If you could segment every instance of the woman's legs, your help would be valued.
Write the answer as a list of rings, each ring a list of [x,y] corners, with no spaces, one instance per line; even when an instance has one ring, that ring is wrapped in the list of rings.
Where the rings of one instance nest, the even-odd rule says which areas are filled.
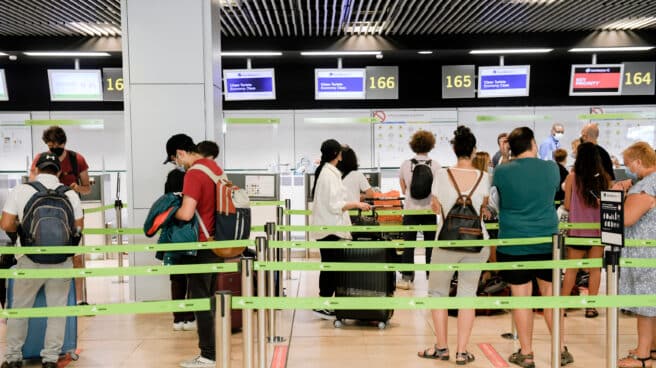
[[[601,268],[590,268],[589,271],[590,276],[588,289],[589,291],[589,295],[594,296],[598,295],[599,293],[601,274]],[[588,253],[588,258],[592,259],[597,258],[603,258],[604,251],[604,247],[595,246],[590,249]]]
[[[565,273],[562,285],[561,292],[561,296],[569,296],[574,286],[576,281],[576,277],[578,270],[573,268],[568,268]],[[567,250],[567,259],[582,259],[585,255],[585,251],[569,247]]]
[[[458,327],[457,348],[456,352],[466,352],[468,343],[470,338],[474,323],[475,319],[475,309],[459,309],[458,314],[457,323]]]

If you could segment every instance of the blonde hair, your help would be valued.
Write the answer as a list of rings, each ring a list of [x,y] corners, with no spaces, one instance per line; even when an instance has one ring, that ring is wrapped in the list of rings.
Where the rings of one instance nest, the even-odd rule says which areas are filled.
[[[652,147],[646,142],[641,141],[633,144],[623,151],[624,158],[626,162],[627,157],[630,160],[641,160],[643,167],[650,168],[656,167],[656,153]]]
[[[487,152],[481,151],[482,152],[477,152],[472,160],[472,164],[475,168],[484,172],[488,172],[488,170],[490,162],[490,156]]]

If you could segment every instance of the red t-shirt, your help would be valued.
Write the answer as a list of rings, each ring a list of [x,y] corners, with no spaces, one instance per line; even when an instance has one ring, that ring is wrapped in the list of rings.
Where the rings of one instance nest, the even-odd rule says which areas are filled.
[[[215,229],[216,197],[216,184],[203,172],[199,170],[188,170],[184,176],[183,193],[184,196],[189,196],[197,202],[197,210],[211,237],[214,233]],[[223,171],[214,161],[206,158],[201,158],[194,162],[194,164],[200,164],[206,166],[217,175],[222,175]],[[207,239],[201,230],[199,233],[199,241],[206,241]]]
[[[76,155],[78,167],[77,177],[74,172],[73,174],[73,169],[70,158],[70,151],[66,149],[66,154],[64,157],[63,161],[60,161],[61,168],[61,172],[59,176],[59,181],[63,184],[69,186],[78,181],[79,173],[81,173],[88,170],[88,165],[84,157],[80,153],[76,152]],[[31,166],[32,171],[34,171],[37,162],[41,154],[37,154],[34,159]]]

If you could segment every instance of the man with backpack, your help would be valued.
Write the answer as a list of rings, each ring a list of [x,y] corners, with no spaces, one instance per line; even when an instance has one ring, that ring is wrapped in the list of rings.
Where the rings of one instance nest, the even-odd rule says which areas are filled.
[[[400,168],[400,183],[401,191],[405,195],[404,210],[412,209],[431,210],[431,190],[433,178],[440,167],[438,162],[429,158],[428,153],[435,147],[435,135],[428,131],[420,130],[414,133],[409,143],[411,149],[416,155],[411,159],[404,161]],[[436,214],[427,215],[403,215],[403,225],[436,225]],[[397,282],[396,287],[402,289],[410,289],[414,280],[414,272],[403,271],[401,280]],[[406,248],[403,252],[401,262],[414,264],[414,249]],[[403,236],[405,241],[413,241],[417,239],[417,231],[413,232],[405,232]],[[435,240],[435,231],[423,231],[424,240]],[[430,263],[432,248],[425,248],[426,264]]]
[[[223,170],[211,159],[203,157],[199,152],[191,137],[184,134],[176,134],[166,142],[167,162],[172,158],[176,165],[186,170],[182,190],[183,196],[182,205],[175,215],[176,220],[188,221],[197,215],[209,234],[214,234],[215,230],[216,202],[216,183],[205,173],[201,170],[189,170],[193,165],[202,165],[218,176],[224,176]],[[200,354],[193,359],[180,363],[181,368],[215,368],[215,346],[214,317],[211,311],[195,312]],[[192,298],[208,298],[213,296],[216,290],[217,278],[215,273],[187,275],[187,297]],[[196,256],[182,256],[180,263],[185,264],[214,263],[222,262],[222,258],[218,257],[211,249],[197,250]],[[203,231],[199,231],[199,241],[205,241],[209,240]]]
[[[78,195],[72,190],[59,182],[58,175],[61,170],[60,161],[56,155],[50,152],[43,152],[35,163],[36,180],[16,187],[10,192],[4,207],[0,227],[7,232],[19,232],[21,246],[47,246],[78,245],[83,224],[83,213]],[[66,277],[53,279],[14,279],[13,308],[32,308],[39,288],[44,287],[47,307],[66,306],[71,282]],[[7,323],[7,348],[2,368],[22,368],[22,349],[27,335],[28,319],[9,319]],[[41,352],[43,368],[56,368],[64,339],[66,318],[48,318],[44,346]],[[56,269],[73,268],[71,254],[48,255],[17,255],[17,269]]]
[[[58,175],[59,181],[80,195],[85,195],[91,193],[91,187],[88,172],[88,165],[84,157],[79,153],[65,148],[67,143],[67,137],[65,132],[60,126],[51,126],[43,132],[42,137],[43,142],[47,145],[49,152],[56,155],[60,162],[61,169]],[[84,278],[75,278],[76,294],[78,298],[79,304],[86,304],[84,289]],[[84,268],[85,264],[84,259],[84,255],[73,256],[73,262],[74,268]],[[30,177],[30,181],[35,180],[36,174],[36,163],[41,155],[36,155],[31,166]]]

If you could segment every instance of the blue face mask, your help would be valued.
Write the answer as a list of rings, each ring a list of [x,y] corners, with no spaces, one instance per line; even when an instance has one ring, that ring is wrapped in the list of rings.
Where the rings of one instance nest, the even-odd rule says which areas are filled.
[[[634,181],[638,180],[638,175],[631,170],[628,166],[624,166],[626,174],[630,178]]]

